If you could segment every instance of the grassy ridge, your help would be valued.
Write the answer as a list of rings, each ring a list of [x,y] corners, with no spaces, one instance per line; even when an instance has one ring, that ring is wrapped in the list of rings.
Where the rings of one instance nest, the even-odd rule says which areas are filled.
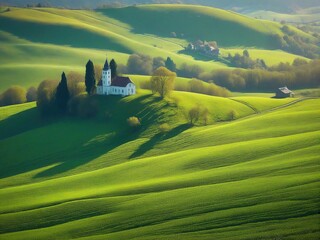
[[[226,11],[205,7],[193,7],[182,5],[173,6],[163,5],[159,6],[151,5],[150,6],[132,7],[120,9],[112,9],[93,11],[40,8],[29,9],[13,8],[8,12],[0,12],[0,54],[4,57],[0,58],[0,72],[1,76],[0,87],[1,92],[12,85],[32,86],[47,78],[55,78],[60,75],[62,71],[74,70],[83,72],[85,63],[90,59],[97,64],[103,64],[106,54],[110,57],[116,59],[118,63],[126,64],[129,54],[134,52],[143,53],[155,57],[171,57],[179,67],[183,63],[196,64],[208,72],[214,69],[227,68],[225,64],[198,56],[194,57],[180,53],[189,41],[194,39],[217,40],[220,46],[232,47],[231,52],[247,47],[270,49],[269,38],[271,34],[280,33],[280,24],[257,20]],[[267,63],[272,64],[285,60],[290,62],[297,56],[276,51],[266,50],[251,50],[253,57],[265,57]],[[171,38],[170,33],[174,31],[178,34],[178,38]],[[165,20],[171,22],[167,26],[163,21],[163,15]],[[234,38],[234,33],[241,37]],[[208,29],[216,29],[209,32]]]
[[[144,91],[137,95],[126,98],[97,98],[103,110],[107,108],[112,112],[113,120],[107,123],[101,114],[92,120],[65,119],[58,122],[43,123],[34,129],[23,129],[9,136],[2,135],[0,142],[2,172],[0,195],[0,237],[6,239],[50,239],[59,238],[94,239],[169,239],[173,237],[187,239],[240,239],[273,237],[299,239],[316,239],[319,235],[318,223],[319,187],[319,167],[318,163],[320,115],[318,108],[319,100],[305,100],[264,114],[254,115],[243,119],[203,127],[185,128],[184,109],[200,102],[210,109],[210,118],[226,114],[223,109],[234,109],[246,115],[254,112],[246,103],[259,110],[270,109],[284,105],[291,101],[248,97],[235,97],[242,102],[232,100],[179,92],[175,92],[175,98],[181,98],[177,108],[171,101],[159,101]],[[3,113],[0,125],[1,130],[15,127],[14,117],[19,115],[22,122],[27,118],[26,112],[32,111],[34,103],[0,108]],[[123,128],[124,119],[136,113],[142,120],[143,127],[138,133]],[[166,135],[157,135],[157,123],[169,122],[173,129]],[[127,135],[124,141],[120,142],[117,134]],[[28,149],[22,153],[19,149]],[[47,135],[46,141],[41,140]]]

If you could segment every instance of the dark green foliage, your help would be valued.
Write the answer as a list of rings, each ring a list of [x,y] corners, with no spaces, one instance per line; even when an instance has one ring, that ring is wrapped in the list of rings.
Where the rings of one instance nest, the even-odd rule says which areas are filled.
[[[86,65],[85,82],[86,88],[86,92],[90,95],[94,94],[96,81],[95,78],[95,74],[93,62],[90,60],[89,60]]]
[[[56,109],[55,107],[54,100],[55,92],[57,84],[58,84],[56,80],[43,80],[39,85],[37,91],[37,107],[43,116],[46,116],[54,114]]]
[[[26,98],[28,103],[29,102],[36,101],[37,99],[37,90],[36,88],[32,86],[33,87],[30,87],[27,91]]]
[[[257,59],[255,60],[251,59],[248,50],[245,50],[244,49],[242,57],[240,54],[236,53],[233,57],[229,54],[227,59],[228,59],[233,67],[248,69],[260,68],[261,69],[266,69],[267,67],[263,59]]]
[[[67,80],[64,72],[63,71],[61,78],[61,80],[57,88],[55,95],[55,101],[58,109],[62,112],[66,112],[68,102],[70,98],[70,96],[67,84]]]
[[[118,75],[117,68],[117,64],[115,60],[113,58],[110,63],[111,75],[111,77],[112,79]]]
[[[310,40],[309,38],[303,37],[296,32],[292,30],[289,26],[285,25],[281,28],[281,29],[284,34],[283,38],[278,34],[272,35],[272,40],[278,48],[282,49],[289,52],[303,56],[313,59],[318,58],[320,55],[320,48],[314,40]]]
[[[176,72],[176,65],[170,57],[167,57],[166,61],[165,62],[165,67],[171,71],[174,72]]]
[[[68,106],[69,113],[73,116],[77,116],[83,118],[91,118],[97,115],[99,111],[98,103],[97,102],[94,98],[94,96],[82,95],[78,95],[70,100]]]

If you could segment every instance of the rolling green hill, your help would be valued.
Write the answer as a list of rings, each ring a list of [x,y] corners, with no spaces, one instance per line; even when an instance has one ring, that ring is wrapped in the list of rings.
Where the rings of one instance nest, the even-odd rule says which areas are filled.
[[[319,131],[320,123],[319,99],[305,99],[300,101],[245,97],[237,97],[233,99],[213,97],[175,91],[173,100],[162,100],[150,95],[148,91],[141,91],[137,95],[124,98],[112,97],[95,97],[101,108],[100,114],[94,119],[67,118],[52,120],[41,120],[32,103],[0,108],[0,153],[1,157],[0,202],[0,239],[173,239],[317,239],[319,235],[319,161],[318,153],[320,149]],[[185,111],[198,102],[208,108],[211,121],[221,119],[218,123],[206,126],[191,127],[186,124]],[[126,127],[125,119],[134,114],[141,119],[142,127],[135,131]],[[234,121],[224,121],[232,109],[240,113],[241,118]],[[171,126],[171,130],[165,134],[159,133],[158,126],[165,122]],[[111,119],[106,120],[103,113],[107,110],[112,114]],[[254,109],[262,112],[256,115]]]
[[[130,54],[135,52],[147,54],[154,57],[160,56],[165,58],[169,56],[180,66],[182,63],[195,64],[209,72],[213,69],[219,69],[228,67],[223,63],[196,56],[195,57],[180,53],[190,40],[201,39],[209,41],[216,40],[220,46],[230,48],[234,51],[249,47],[265,49],[263,53],[267,63],[274,64],[279,63],[283,58],[277,58],[278,53],[285,57],[286,61],[292,62],[297,56],[292,54],[283,54],[273,50],[273,44],[270,40],[270,36],[277,33],[282,34],[279,23],[258,20],[227,11],[206,7],[199,7],[183,5],[147,5],[115,9],[109,9],[93,11],[44,8],[10,8],[10,12],[4,9],[0,14],[0,72],[0,91],[4,90],[12,85],[21,85],[27,87],[34,85],[45,79],[54,78],[60,75],[62,71],[75,71],[84,72],[84,64],[91,58],[95,64],[103,64],[106,55],[116,59],[118,63],[125,64]],[[313,37],[295,29],[299,34],[311,39]],[[177,38],[172,38],[172,32],[177,34]]]

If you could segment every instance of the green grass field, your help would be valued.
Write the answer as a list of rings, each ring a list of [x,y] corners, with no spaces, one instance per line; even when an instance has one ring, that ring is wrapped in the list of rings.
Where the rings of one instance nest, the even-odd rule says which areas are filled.
[[[320,122],[319,99],[305,99],[298,102],[293,99],[278,100],[269,98],[240,96],[228,99],[175,91],[172,99],[162,100],[146,91],[140,90],[139,94],[125,98],[113,97],[95,97],[101,107],[99,116],[92,119],[82,119],[67,117],[59,119],[40,119],[34,103],[10,106],[0,108],[0,177],[0,239],[173,239],[318,239],[320,235],[319,224],[319,178]],[[196,104],[200,104],[209,109],[211,123],[207,126],[191,126],[187,124],[186,111]],[[134,115],[141,119],[142,127],[135,131],[126,126],[126,118]],[[232,121],[225,121],[231,109],[239,112],[239,119]],[[163,123],[168,123],[172,129],[165,134],[159,133],[158,126]],[[111,120],[105,119],[104,114],[106,110],[112,114]]]
[[[13,85],[20,85],[25,87],[36,86],[40,81],[59,77],[62,71],[75,71],[84,72],[85,63],[90,59],[96,64],[103,65],[106,55],[110,58],[115,58],[118,63],[126,64],[129,55],[135,52],[147,54],[153,57],[171,57],[178,66],[184,63],[199,65],[204,71],[210,72],[215,69],[228,68],[225,64],[204,58],[200,56],[192,56],[180,53],[190,41],[199,39],[206,40],[216,40],[221,48],[226,48],[225,52],[234,52],[246,48],[253,48],[250,52],[254,58],[265,58],[267,64],[273,65],[283,61],[292,62],[296,55],[273,50],[273,43],[269,41],[271,35],[277,33],[281,34],[280,24],[247,17],[227,11],[206,7],[199,7],[184,5],[147,5],[117,9],[111,9],[92,11],[43,8],[13,8],[9,11],[0,12],[0,70],[0,91],[3,91]],[[295,29],[301,35],[311,39],[313,37]],[[174,38],[170,35],[174,31],[178,37]]]

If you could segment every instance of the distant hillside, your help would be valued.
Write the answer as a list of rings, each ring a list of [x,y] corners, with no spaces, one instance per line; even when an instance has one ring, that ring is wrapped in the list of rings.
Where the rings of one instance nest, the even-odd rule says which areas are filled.
[[[225,9],[230,9],[243,12],[244,11],[248,11],[265,10],[286,13],[290,13],[295,12],[299,10],[307,8],[320,6],[319,0],[307,0],[303,1],[297,0],[281,0],[283,1],[275,0],[262,1],[250,0],[231,0],[227,1],[223,0],[93,0],[89,1],[83,0],[0,0],[0,4],[23,6],[41,3],[41,4],[56,7],[81,8],[95,8],[105,4],[115,4],[119,6],[124,5],[164,3],[182,3],[202,5],[211,6],[217,7]]]

